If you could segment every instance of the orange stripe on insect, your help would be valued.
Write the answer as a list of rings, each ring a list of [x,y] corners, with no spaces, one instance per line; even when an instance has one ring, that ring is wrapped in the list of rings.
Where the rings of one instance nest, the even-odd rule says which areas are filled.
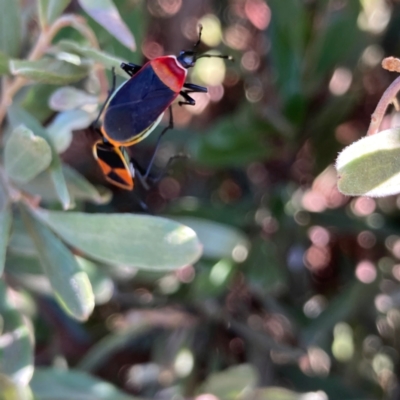
[[[101,169],[104,174],[104,175],[108,175],[112,170],[112,168],[106,163],[99,158],[97,158],[97,161]]]
[[[124,181],[128,184],[131,184],[132,180],[132,176],[127,169],[119,168],[113,169],[113,171],[116,174]]]

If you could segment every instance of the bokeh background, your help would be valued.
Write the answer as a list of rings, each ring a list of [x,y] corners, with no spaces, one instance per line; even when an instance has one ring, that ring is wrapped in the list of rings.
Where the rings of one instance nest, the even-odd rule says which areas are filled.
[[[36,363],[46,365],[57,359],[97,375],[129,393],[155,399],[199,398],[206,400],[238,398],[231,393],[255,382],[266,390],[252,393],[253,399],[399,399],[400,261],[400,196],[375,199],[344,197],[336,188],[335,158],[341,149],[365,135],[375,104],[396,75],[383,70],[379,64],[384,57],[400,54],[400,2],[396,0],[147,0],[114,0],[120,14],[134,35],[138,49],[133,54],[94,21],[87,18],[99,41],[101,49],[139,65],[157,56],[189,49],[196,42],[199,22],[204,28],[200,50],[233,55],[235,62],[202,58],[190,72],[190,82],[207,86],[210,94],[194,94],[196,107],[173,107],[175,128],[162,139],[154,170],[160,172],[170,157],[181,152],[191,158],[175,160],[162,180],[147,192],[140,187],[132,193],[114,188],[112,201],[105,206],[81,205],[88,212],[144,212],[138,199],[146,203],[152,213],[176,218],[196,228],[208,251],[198,263],[168,274],[136,272],[122,267],[115,276],[115,291],[110,301],[99,307],[85,325],[70,321],[51,300],[43,299],[35,323],[37,336]],[[76,131],[70,148],[63,154],[63,159],[94,183],[107,185],[91,155],[91,145],[96,138],[88,131]],[[141,165],[147,166],[158,135],[154,134],[129,151]],[[44,120],[53,118],[45,95],[35,102]],[[382,127],[396,126],[398,115],[390,109]],[[59,39],[80,37],[67,29],[59,34]],[[72,2],[67,11],[84,14],[77,2]]]

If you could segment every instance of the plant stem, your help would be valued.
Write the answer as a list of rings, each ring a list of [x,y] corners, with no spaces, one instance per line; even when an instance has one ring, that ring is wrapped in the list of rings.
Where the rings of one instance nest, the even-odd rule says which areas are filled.
[[[35,45],[28,57],[28,61],[34,61],[40,59],[47,50],[56,34],[64,27],[71,26],[77,30],[89,41],[90,45],[96,49],[99,49],[98,41],[92,30],[88,27],[84,18],[76,15],[68,14],[60,17],[49,27],[41,32]],[[0,125],[2,124],[8,108],[12,103],[13,98],[18,91],[30,81],[23,77],[16,77],[3,91],[3,95],[0,102]],[[97,71],[98,78],[100,83],[100,98],[106,97],[108,88],[106,77],[103,69]]]
[[[388,106],[394,102],[397,94],[400,90],[400,77],[397,77],[392,83],[386,90],[382,96],[374,112],[371,117],[371,122],[369,128],[367,132],[367,136],[375,134],[379,131],[379,128],[383,119]]]

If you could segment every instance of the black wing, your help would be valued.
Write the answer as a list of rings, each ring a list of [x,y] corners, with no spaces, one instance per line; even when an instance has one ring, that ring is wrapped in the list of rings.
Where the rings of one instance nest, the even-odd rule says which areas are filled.
[[[151,127],[177,96],[179,93],[174,92],[169,88],[158,78],[150,64],[147,64],[136,74],[121,87],[111,99],[106,110],[104,121],[104,129],[110,139],[123,143],[132,141],[139,137]]]

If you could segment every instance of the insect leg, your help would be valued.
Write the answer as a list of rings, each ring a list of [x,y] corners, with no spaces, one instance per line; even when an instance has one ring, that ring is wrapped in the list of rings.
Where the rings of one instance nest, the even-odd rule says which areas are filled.
[[[194,106],[196,104],[195,100],[191,97],[189,96],[188,92],[184,91],[180,91],[180,95],[187,101],[180,101],[178,102],[179,106],[186,105],[190,105]]]
[[[101,108],[97,117],[93,123],[92,124],[95,128],[107,104],[115,90],[116,84],[116,78],[115,69],[113,66],[111,70],[112,74],[112,85],[110,89],[107,97]]]
[[[150,180],[150,184],[153,185],[159,182],[166,174],[168,169],[174,160],[179,159],[188,159],[190,156],[183,154],[178,154],[171,157],[170,158],[165,166],[162,170],[157,176],[153,177],[146,177],[145,179],[145,174],[144,170],[135,160],[131,159],[131,163],[133,164],[135,171],[135,177],[137,177],[146,191],[150,189],[149,185],[147,181]]]
[[[120,67],[131,77],[137,73],[137,72],[143,67],[132,63],[121,63]]]
[[[208,91],[209,90],[205,87],[190,83],[186,83],[182,86],[185,88],[190,90],[186,91],[187,93],[192,92],[198,92],[207,93]]]
[[[135,178],[139,178],[138,179],[145,190],[149,190],[150,188],[146,181],[144,177],[145,171],[144,169],[135,159],[131,158],[130,161],[133,171],[132,176],[133,174]]]
[[[171,157],[170,157],[167,163],[160,173],[155,177],[151,179],[152,184],[155,184],[159,182],[168,172],[168,170],[173,161],[177,160],[178,159],[188,159],[189,157],[188,155],[184,154],[177,154]]]
[[[163,136],[168,130],[173,129],[174,125],[172,109],[170,105],[169,110],[169,115],[170,117],[168,126],[163,129],[159,136],[152,156],[149,164],[144,175],[144,179],[146,180],[152,167],[159,146],[162,138]]]
[[[196,103],[194,99],[188,94],[193,93],[207,93],[208,89],[205,87],[197,85],[190,83],[186,83],[183,85],[186,90],[184,90],[180,91],[180,95],[187,101],[181,101],[178,103],[180,106],[185,105],[190,105],[194,106]]]

